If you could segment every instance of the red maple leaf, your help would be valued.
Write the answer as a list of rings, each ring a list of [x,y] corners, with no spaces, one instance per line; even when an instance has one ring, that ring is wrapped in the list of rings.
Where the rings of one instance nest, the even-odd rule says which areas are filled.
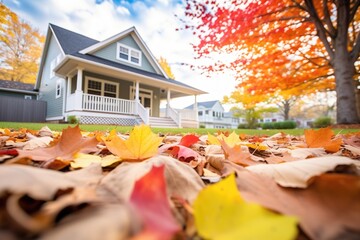
[[[145,239],[149,237],[153,239],[164,240],[172,239],[175,233],[181,229],[172,214],[166,190],[166,184],[164,174],[164,165],[159,167],[153,166],[151,170],[141,178],[135,182],[134,188],[129,201],[134,205],[142,219],[144,224],[144,229],[139,235],[134,238],[138,239]]]
[[[189,147],[195,143],[199,141],[199,137],[196,137],[198,136],[192,134],[188,134],[188,135],[183,136],[179,144],[180,145],[187,147]]]

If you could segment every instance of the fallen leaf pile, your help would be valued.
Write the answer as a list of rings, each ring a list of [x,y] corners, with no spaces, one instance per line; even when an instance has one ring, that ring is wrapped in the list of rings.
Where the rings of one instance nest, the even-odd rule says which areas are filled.
[[[39,131],[25,130],[0,129],[0,239],[55,239],[113,240],[130,239],[134,240],[207,239],[221,240],[258,239],[360,239],[360,133],[333,136],[332,129],[305,130],[304,136],[296,137],[281,133],[270,136],[254,136],[225,132],[200,136],[194,134],[158,136],[147,125],[136,126],[129,134],[122,134],[113,130],[109,132],[81,132],[80,127],[68,128],[59,133],[45,127]]]

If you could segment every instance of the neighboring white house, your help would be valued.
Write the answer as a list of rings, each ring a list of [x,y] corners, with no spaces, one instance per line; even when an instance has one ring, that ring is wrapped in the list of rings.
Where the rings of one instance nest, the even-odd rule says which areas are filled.
[[[263,114],[262,118],[257,122],[261,123],[277,122],[281,122],[284,121],[284,116],[282,115],[278,112],[270,112],[266,113],[263,113]]]
[[[198,120],[200,125],[206,128],[229,129],[233,129],[237,128],[240,123],[244,123],[246,119],[236,117],[235,118],[231,112],[226,112],[219,100],[213,100],[215,101],[198,102],[197,104],[198,116]],[[194,104],[192,104],[184,109],[194,109]]]

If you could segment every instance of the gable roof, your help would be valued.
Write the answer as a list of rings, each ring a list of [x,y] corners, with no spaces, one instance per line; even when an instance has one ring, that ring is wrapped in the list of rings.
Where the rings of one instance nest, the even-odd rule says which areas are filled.
[[[214,101],[198,102],[197,105],[199,107],[201,106],[208,109],[210,109],[218,102],[220,101],[218,100],[212,100]],[[191,105],[186,107],[185,109],[193,109],[194,105],[194,104]]]
[[[38,93],[34,91],[34,84],[31,84],[14,81],[6,80],[0,80],[0,90],[2,90],[16,92],[31,93],[36,94]]]
[[[103,67],[110,68],[137,74],[161,81],[167,84],[184,87],[198,94],[205,94],[206,92],[195,88],[175,80],[169,79],[157,62],[152,54],[137,32],[134,26],[112,37],[100,42],[96,40],[69,30],[60,27],[53,24],[49,24],[49,27],[41,61],[36,86],[37,90],[40,86],[40,74],[43,69],[45,61],[44,59],[49,46],[51,36],[54,36],[66,59],[63,59],[61,63],[53,70],[57,71],[67,60],[71,59],[103,66]],[[134,67],[102,58],[91,54],[91,52],[95,51],[106,46],[130,33],[137,39],[137,43],[141,43],[139,47],[144,48],[141,50],[149,55],[161,74],[150,72]]]
[[[109,45],[118,41],[128,35],[131,35],[134,40],[150,62],[150,63],[157,73],[161,74],[162,75],[167,78],[169,78],[165,72],[160,66],[158,62],[147,46],[146,44],[134,26],[130,28],[117,34],[102,41],[92,45],[80,51],[78,51],[82,54],[91,54]]]
[[[99,42],[99,41],[93,39],[85,36],[66,29],[60,27],[53,24],[49,24],[50,27],[53,31],[60,45],[60,46],[64,52],[64,54],[73,54],[78,52],[85,48],[86,48],[95,44]]]

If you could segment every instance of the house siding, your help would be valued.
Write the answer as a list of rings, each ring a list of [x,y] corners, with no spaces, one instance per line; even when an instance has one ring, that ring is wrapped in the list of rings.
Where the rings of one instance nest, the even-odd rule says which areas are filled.
[[[6,91],[1,91],[0,89],[0,96],[14,97],[24,99],[26,95],[27,96],[32,96],[32,100],[36,100],[37,98],[36,94],[26,93],[22,93]]]
[[[54,37],[52,35],[51,37],[47,54],[47,56],[42,56],[46,58],[44,65],[43,71],[41,77],[41,82],[39,100],[46,101],[47,103],[47,118],[51,118],[63,116],[63,100],[65,93],[65,83],[64,79],[56,76],[50,78],[50,69],[51,61],[56,58],[60,54],[62,54],[60,49]],[[56,82],[60,79],[61,83],[61,96],[57,99],[55,90],[56,86]]]
[[[98,57],[106,59],[111,61],[118,62],[122,63],[122,64],[141,69],[149,72],[156,73],[155,69],[152,67],[149,61],[139,47],[135,41],[132,36],[129,35],[127,36],[112,44],[111,44],[104,48],[99,50],[92,54]],[[117,44],[118,42],[135,49],[141,51],[142,56],[141,65],[142,66],[140,66],[122,61],[117,59],[116,57],[117,49]]]

